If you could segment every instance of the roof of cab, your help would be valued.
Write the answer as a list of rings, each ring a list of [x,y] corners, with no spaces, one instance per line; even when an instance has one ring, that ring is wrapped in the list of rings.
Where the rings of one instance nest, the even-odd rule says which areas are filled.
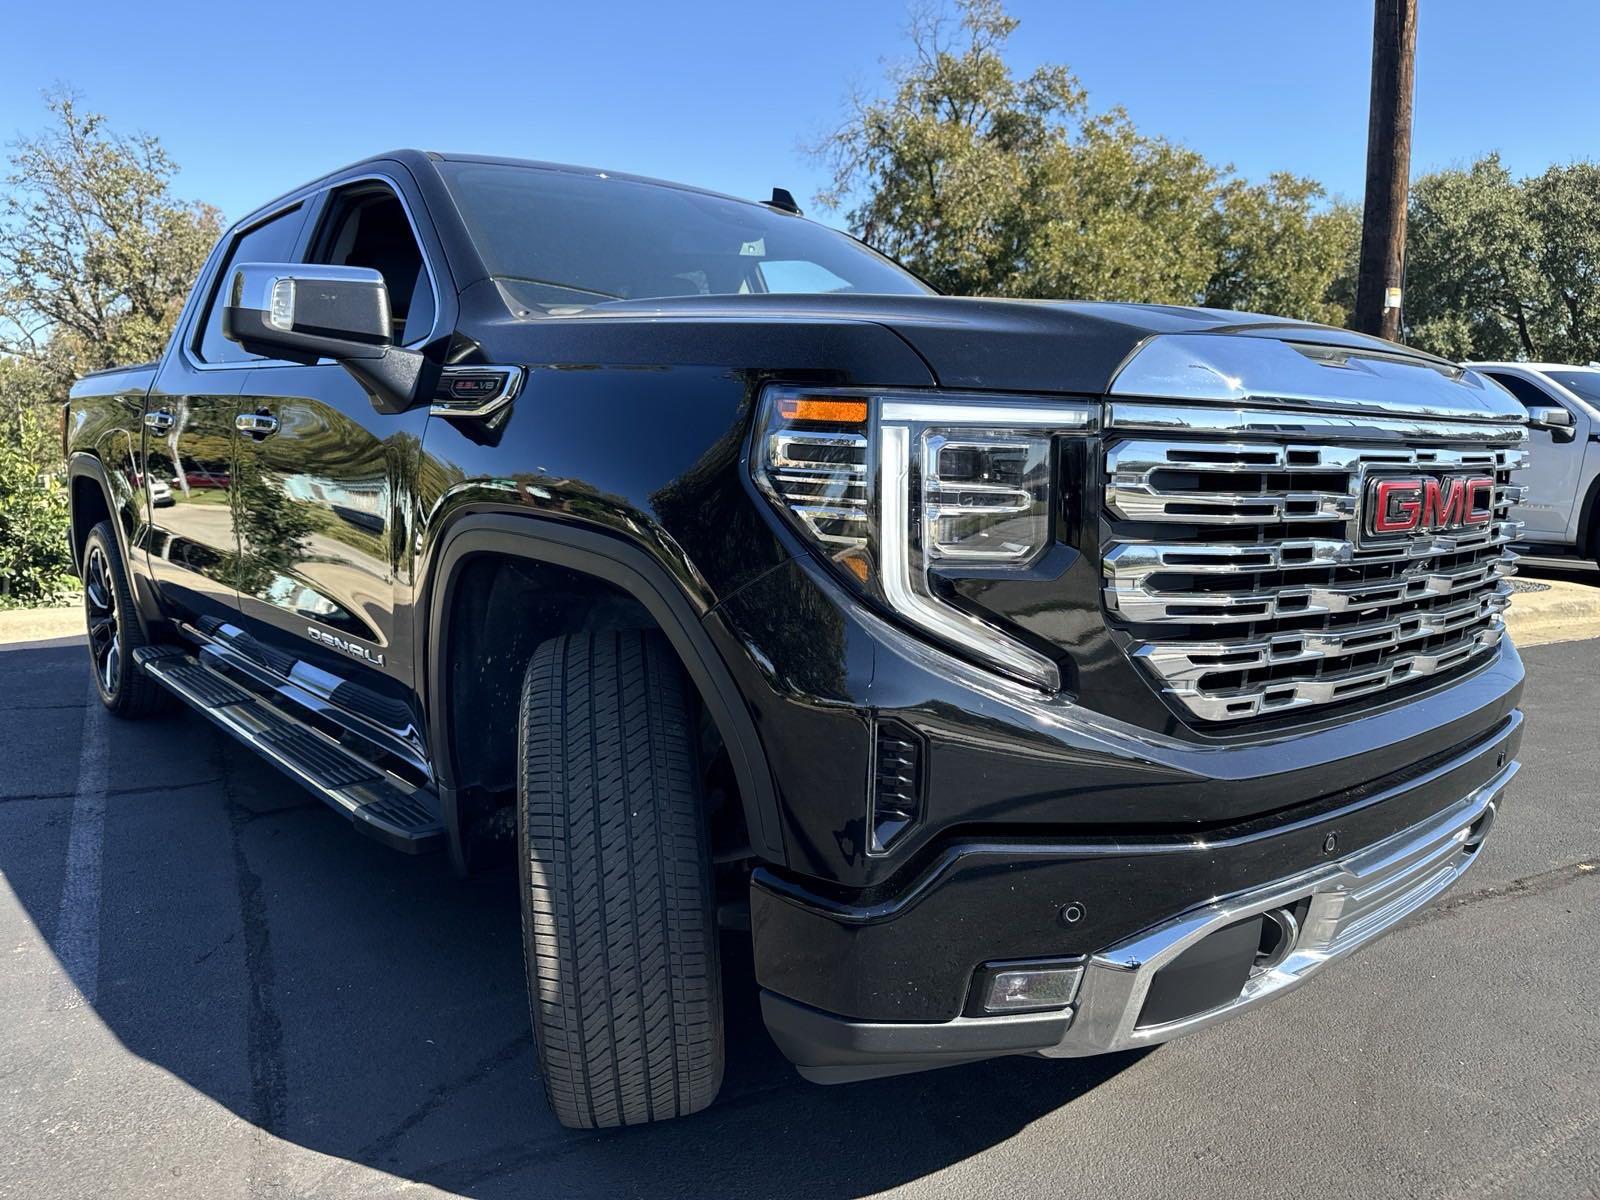
[[[273,198],[253,209],[233,224],[243,224],[282,206],[304,193],[313,191],[339,176],[366,167],[375,167],[384,163],[399,163],[414,171],[442,162],[454,162],[509,166],[620,180],[699,194],[739,203],[756,205],[762,202],[676,182],[635,174],[591,167],[501,156],[426,151],[414,148],[401,148],[356,160],[324,173]]]

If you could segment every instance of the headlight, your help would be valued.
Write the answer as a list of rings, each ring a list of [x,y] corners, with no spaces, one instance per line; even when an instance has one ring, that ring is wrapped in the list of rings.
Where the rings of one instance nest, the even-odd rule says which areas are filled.
[[[952,575],[1022,576],[1056,541],[1061,495],[1057,433],[1083,434],[1091,429],[1094,407],[1049,399],[1010,398],[972,394],[819,389],[773,386],[764,392],[751,465],[758,485],[816,550],[843,570],[852,583],[909,622],[1005,673],[1051,691],[1060,689],[1057,662],[958,602],[945,579]]]

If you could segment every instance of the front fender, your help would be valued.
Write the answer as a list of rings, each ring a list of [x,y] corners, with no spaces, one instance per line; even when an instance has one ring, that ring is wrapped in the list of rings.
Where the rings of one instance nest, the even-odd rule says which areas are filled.
[[[629,594],[648,611],[675,649],[724,738],[738,785],[753,851],[770,862],[784,862],[776,792],[755,725],[728,668],[718,654],[690,597],[658,557],[614,534],[575,527],[512,512],[476,511],[460,515],[441,536],[429,573],[425,643],[419,661],[427,662],[425,700],[435,773],[454,859],[462,862],[461,823],[457,805],[457,767],[451,760],[450,738],[437,735],[448,726],[446,670],[450,661],[449,626],[454,590],[465,562],[475,554],[495,554],[557,565],[595,577]]]

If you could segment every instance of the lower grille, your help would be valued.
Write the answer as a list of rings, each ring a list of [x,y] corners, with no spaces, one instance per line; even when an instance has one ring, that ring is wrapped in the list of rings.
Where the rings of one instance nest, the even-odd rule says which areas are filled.
[[[1108,613],[1130,636],[1129,654],[1185,712],[1207,722],[1232,721],[1381,694],[1395,686],[1462,667],[1495,649],[1502,637],[1515,556],[1508,549],[1522,527],[1507,516],[1524,491],[1510,483],[1510,473],[1524,465],[1520,427],[1494,430],[1493,443],[1443,447],[1382,442],[1331,445],[1262,438],[1239,441],[1121,439],[1106,448],[1104,595]],[[1411,535],[1364,538],[1366,482],[1413,472],[1443,478],[1470,474],[1495,480],[1477,526]]]

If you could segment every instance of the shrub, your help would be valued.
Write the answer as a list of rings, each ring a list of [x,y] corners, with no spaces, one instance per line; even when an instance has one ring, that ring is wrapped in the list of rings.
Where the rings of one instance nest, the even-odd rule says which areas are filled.
[[[5,417],[5,430],[0,439],[0,607],[23,607],[57,602],[71,589],[68,496],[50,419],[55,411],[36,404],[17,404]]]

